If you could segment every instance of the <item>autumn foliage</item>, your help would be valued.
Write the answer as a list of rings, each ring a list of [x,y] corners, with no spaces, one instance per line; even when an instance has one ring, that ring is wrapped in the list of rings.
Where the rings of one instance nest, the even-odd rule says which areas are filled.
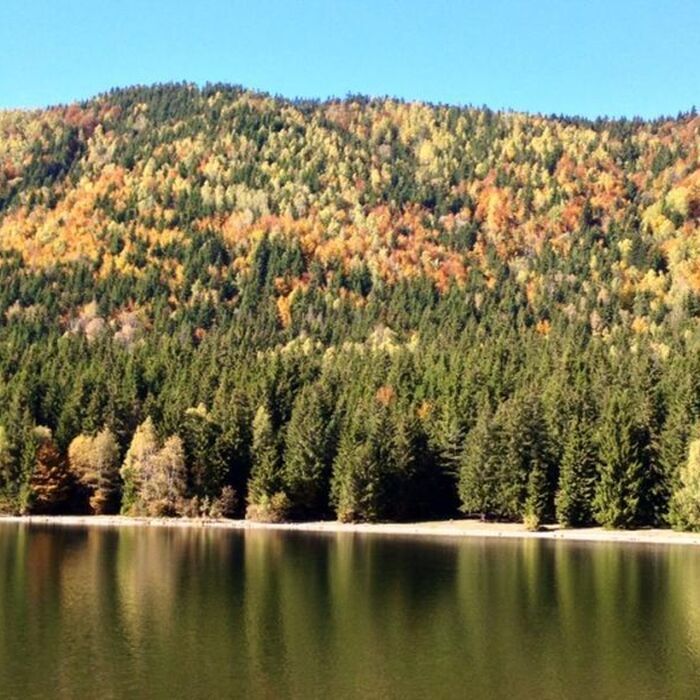
[[[566,524],[623,526],[675,524],[697,527],[695,425],[700,416],[700,124],[695,111],[655,120],[594,120],[351,96],[341,101],[288,100],[227,85],[180,85],[116,89],[83,103],[40,110],[0,112],[0,510],[198,516],[234,515],[266,520],[335,517],[349,521],[474,516],[525,520],[532,529],[556,518]]]

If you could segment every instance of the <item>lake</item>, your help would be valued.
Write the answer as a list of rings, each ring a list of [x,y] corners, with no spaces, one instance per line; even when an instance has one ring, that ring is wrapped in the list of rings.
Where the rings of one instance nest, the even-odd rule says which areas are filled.
[[[426,539],[374,535],[166,528],[101,529],[4,524],[0,526],[0,698],[499,698],[696,698],[700,696],[700,549],[666,546],[480,539]]]

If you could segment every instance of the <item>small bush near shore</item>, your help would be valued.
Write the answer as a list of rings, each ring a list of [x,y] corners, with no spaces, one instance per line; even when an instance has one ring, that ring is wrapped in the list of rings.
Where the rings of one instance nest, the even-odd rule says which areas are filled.
[[[533,513],[527,513],[523,519],[523,523],[526,529],[531,532],[536,532],[541,530],[542,528],[540,519],[538,515]]]
[[[283,492],[278,492],[270,496],[263,496],[259,502],[249,504],[246,510],[246,519],[257,522],[281,523],[287,519],[291,505],[287,495]]]

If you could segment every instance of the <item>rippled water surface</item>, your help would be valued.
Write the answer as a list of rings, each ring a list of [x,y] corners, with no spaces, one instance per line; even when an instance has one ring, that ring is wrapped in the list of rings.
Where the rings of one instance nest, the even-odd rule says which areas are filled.
[[[2,524],[0,528],[0,698],[509,698],[700,698],[700,551],[692,548],[560,542],[420,539],[359,535],[132,528],[107,530]]]

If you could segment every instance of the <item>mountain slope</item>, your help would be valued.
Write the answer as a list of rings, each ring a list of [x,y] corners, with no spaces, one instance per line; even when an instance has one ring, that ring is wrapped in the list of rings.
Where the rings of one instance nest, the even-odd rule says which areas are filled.
[[[112,471],[121,465],[138,425],[151,418],[166,474],[182,460],[183,484],[176,495],[136,498],[137,507],[180,511],[219,501],[226,486],[259,517],[338,515],[349,520],[447,515],[457,509],[503,517],[631,524],[675,518],[690,526],[671,495],[682,490],[698,407],[698,314],[700,310],[700,119],[692,113],[654,122],[568,119],[350,97],[343,101],[295,102],[225,86],[166,85],[113,91],[78,105],[0,114],[1,394],[0,486],[8,509],[80,510],[98,488],[95,467],[72,466],[68,448],[78,435],[93,436],[106,427],[117,443]],[[165,436],[177,436],[182,448],[166,450]],[[120,492],[133,475],[110,478]]]

